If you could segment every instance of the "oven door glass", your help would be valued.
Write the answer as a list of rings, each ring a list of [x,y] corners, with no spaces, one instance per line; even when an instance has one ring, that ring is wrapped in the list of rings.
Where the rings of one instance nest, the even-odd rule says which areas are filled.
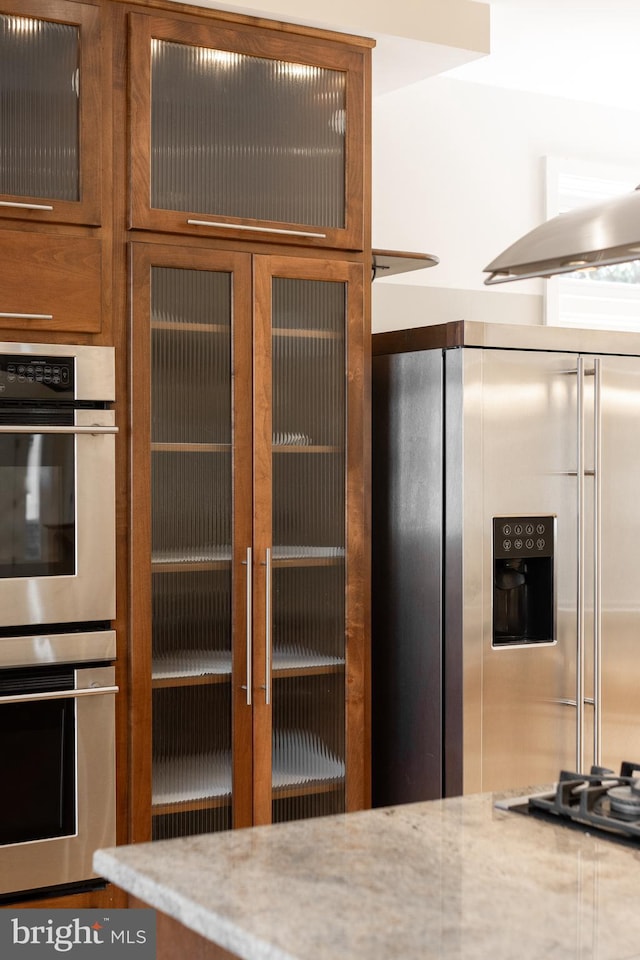
[[[75,700],[71,698],[0,704],[0,753],[3,771],[3,788],[0,792],[0,845],[19,843],[74,834],[76,829],[75,776]]]
[[[76,574],[75,441],[75,436],[41,433],[15,433],[0,437],[0,578],[63,576]]]

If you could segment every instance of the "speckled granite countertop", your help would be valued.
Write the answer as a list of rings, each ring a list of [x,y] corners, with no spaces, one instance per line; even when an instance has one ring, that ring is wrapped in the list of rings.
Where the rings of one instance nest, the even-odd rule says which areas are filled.
[[[629,960],[640,957],[640,850],[494,807],[495,796],[485,794],[331,817],[98,851],[93,862],[96,871],[122,888],[245,960]]]

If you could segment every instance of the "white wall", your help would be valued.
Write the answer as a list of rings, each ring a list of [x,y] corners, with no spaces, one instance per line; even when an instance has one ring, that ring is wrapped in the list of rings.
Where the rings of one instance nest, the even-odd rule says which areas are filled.
[[[393,4],[372,2],[368,0],[323,0],[322,4],[314,0],[188,0],[193,4],[217,9],[322,27],[343,32],[363,33],[367,35],[384,34],[483,52],[488,52],[489,4],[475,0],[396,0]]]
[[[373,52],[373,89],[375,93],[387,92],[468,63],[488,53],[490,45],[490,5],[480,0],[397,0],[393,3],[372,3],[366,0],[290,0],[189,0],[195,5],[326,29],[375,39],[376,46]]]
[[[428,252],[441,258],[438,267],[374,283],[373,320],[375,331],[458,319],[542,323],[543,280],[519,281],[492,288],[483,287],[483,267],[511,243],[544,219],[543,156],[548,155],[576,157],[587,160],[637,165],[640,183],[640,112],[503,89],[441,76],[375,98],[373,112],[373,246],[378,248]]]

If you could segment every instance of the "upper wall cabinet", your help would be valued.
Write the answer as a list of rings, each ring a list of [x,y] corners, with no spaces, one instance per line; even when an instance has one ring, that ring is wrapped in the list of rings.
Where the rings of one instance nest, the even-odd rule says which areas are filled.
[[[101,137],[102,133],[100,60],[101,54],[100,9],[95,6],[64,0],[0,0],[0,217],[40,222],[71,223],[92,225],[100,223]]]
[[[170,18],[163,19],[137,13],[130,15],[130,104],[132,141],[130,227],[217,237],[261,239],[314,246],[362,250],[368,147],[364,104],[369,82],[370,44],[317,39],[271,29]]]

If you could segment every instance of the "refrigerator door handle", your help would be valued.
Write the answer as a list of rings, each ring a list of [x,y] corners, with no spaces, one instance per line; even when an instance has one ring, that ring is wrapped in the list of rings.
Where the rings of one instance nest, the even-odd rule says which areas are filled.
[[[601,741],[602,725],[601,700],[602,676],[601,672],[602,650],[602,609],[601,605],[602,547],[602,427],[601,404],[601,374],[600,359],[595,357],[594,362],[594,533],[594,595],[593,599],[594,611],[593,642],[593,694],[594,712],[593,735],[593,763],[601,766]]]
[[[585,693],[584,680],[585,580],[585,520],[584,513],[585,491],[585,428],[584,405],[584,359],[581,355],[577,361],[577,603],[576,638],[576,771],[582,772],[584,759],[584,697]]]

